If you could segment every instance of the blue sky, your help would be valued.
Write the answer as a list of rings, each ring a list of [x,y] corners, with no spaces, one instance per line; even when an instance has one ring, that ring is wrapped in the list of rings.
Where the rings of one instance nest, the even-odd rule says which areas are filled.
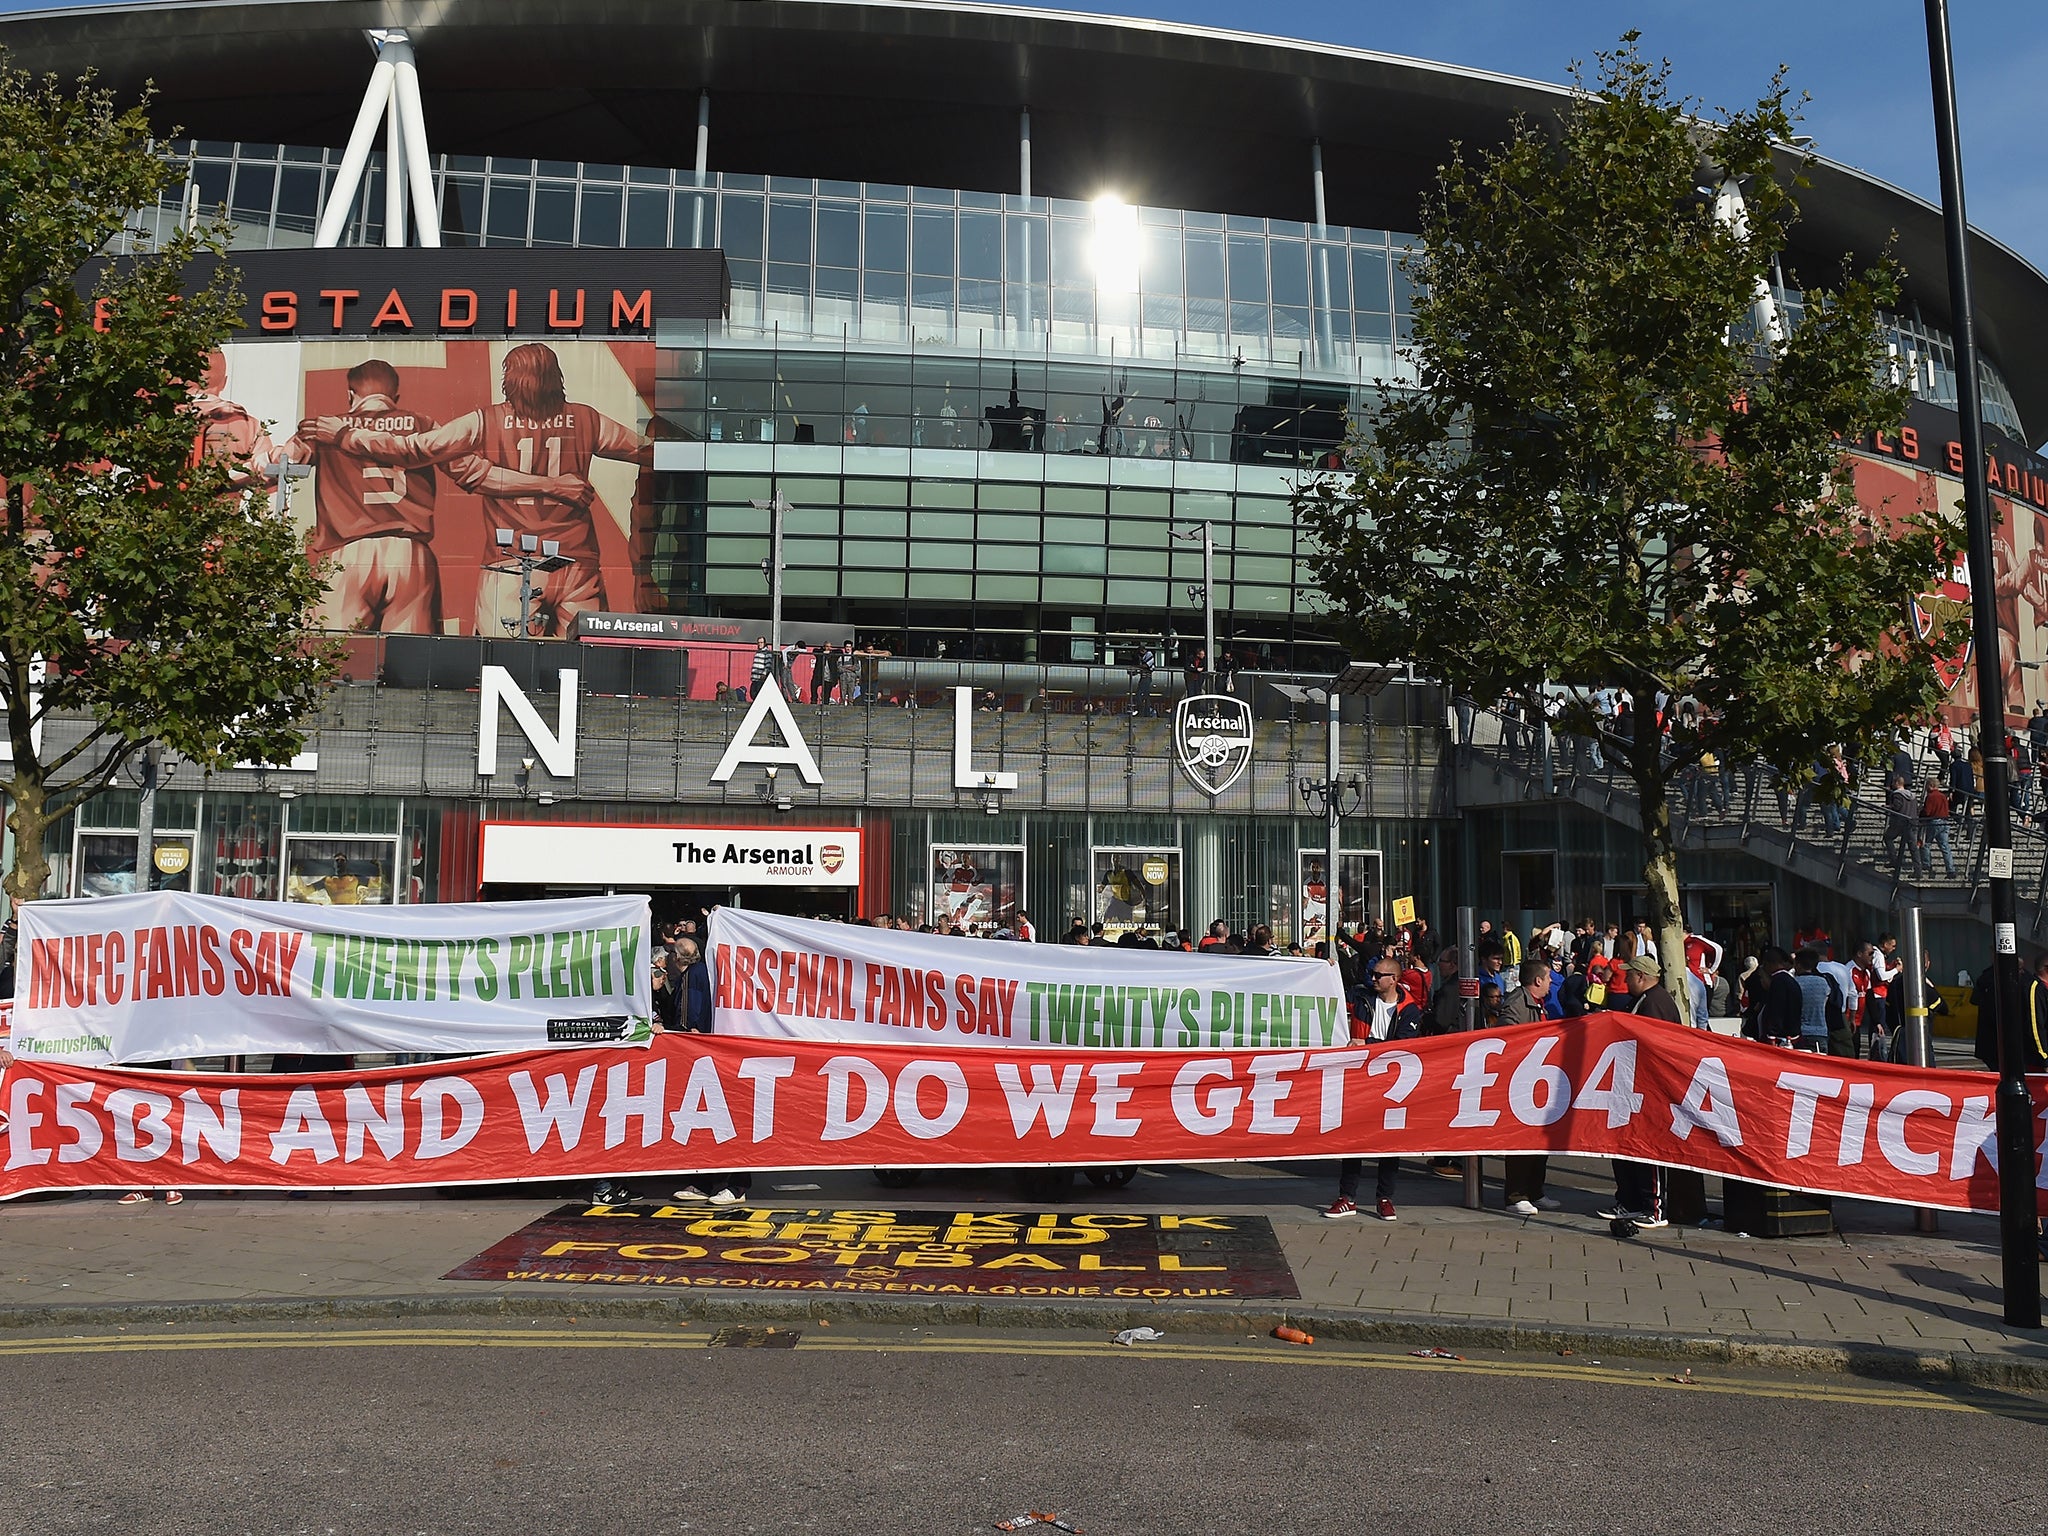
[[[1938,202],[1923,5],[1916,0],[1417,0],[1063,0],[1066,9],[1273,33],[1461,64],[1543,80],[1564,81],[1574,58],[1587,62],[1631,27],[1641,31],[1644,52],[1672,59],[1677,89],[1712,106],[1753,104],[1778,64],[1788,65],[1790,84],[1813,97],[1805,116],[1822,152]],[[1972,223],[2048,269],[2048,0],[1951,0],[1967,187]]]

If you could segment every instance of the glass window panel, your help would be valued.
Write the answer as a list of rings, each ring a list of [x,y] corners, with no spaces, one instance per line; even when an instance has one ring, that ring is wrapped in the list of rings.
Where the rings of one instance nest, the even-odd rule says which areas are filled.
[[[951,311],[954,306],[954,286],[951,278],[922,276],[912,278],[911,301],[917,307]]]
[[[1047,516],[1044,521],[1044,538],[1047,543],[1067,543],[1100,546],[1106,544],[1105,525],[1100,521],[1075,518]],[[1049,499],[1051,490],[1056,488],[1048,487]]]
[[[1412,302],[1418,287],[1404,269],[1405,263],[1397,258],[1392,264],[1392,280],[1394,307],[1397,314],[1408,314],[1412,309]]]
[[[1012,214],[1005,218],[1007,248],[1008,252],[1007,275],[1011,282],[1026,282],[1045,283],[1048,276],[1047,245],[1047,224],[1043,218]]]
[[[657,185],[666,188],[670,183],[672,172],[666,167],[633,166],[628,168],[628,181],[637,185]]]
[[[864,267],[870,273],[881,271],[898,273],[907,271],[908,221],[905,212],[899,208],[878,208],[870,206],[865,212],[864,223],[865,246]]]
[[[984,512],[979,519],[979,536],[985,540],[1000,540],[1026,542],[1035,545],[1039,542],[1039,519],[1035,514],[1023,515],[1014,513],[992,514]]]
[[[959,275],[963,278],[998,281],[1002,278],[1002,234],[1000,217],[992,214],[962,213],[959,218]]]
[[[1168,585],[1163,581],[1110,580],[1108,584],[1108,604],[1114,607],[1153,610],[1163,609],[1168,603]]]
[[[840,583],[842,595],[852,598],[903,599],[905,592],[905,578],[899,553],[894,564],[865,569],[849,568],[842,572]]]
[[[870,269],[863,276],[863,297],[868,302],[901,305],[907,298],[907,278],[899,271],[888,271],[878,272]]]
[[[1272,312],[1274,336],[1283,340],[1302,340],[1309,336],[1309,311],[1305,308],[1275,306]]]
[[[709,247],[717,243],[717,208],[715,196],[711,192],[677,191],[674,197],[674,214],[669,243],[678,248]]]
[[[575,187],[549,183],[536,187],[532,243],[536,246],[569,246],[574,242]]]
[[[214,208],[227,202],[232,167],[226,162],[200,161],[191,165],[191,180],[198,189],[198,205],[203,217],[209,215]]]
[[[940,574],[919,569],[911,572],[910,597],[914,599],[957,602],[971,601],[972,584],[973,578],[967,574]]]
[[[954,220],[952,215],[919,209],[913,214],[912,231],[912,269],[914,273],[935,276],[951,276],[954,271]]]
[[[1320,306],[1339,311],[1350,309],[1349,263],[1347,250],[1341,246],[1318,244],[1311,250],[1311,280],[1318,288]]]
[[[1041,488],[1035,484],[1015,484],[984,482],[979,487],[979,504],[984,510],[997,509],[1028,511],[1035,514],[1040,506]],[[1036,538],[1035,518],[1029,520],[1033,530],[1026,535],[1001,535]]]
[[[845,504],[850,507],[904,507],[908,502],[909,481],[897,479],[877,479],[849,478],[845,483]]]
[[[746,260],[760,260],[763,254],[763,200],[756,196],[736,196],[727,194],[720,197],[719,242],[729,259]]]
[[[598,187],[586,186],[582,194],[577,244],[587,247],[615,247],[619,244],[622,214],[622,193],[618,186]]]
[[[1090,224],[1079,220],[1055,219],[1051,225],[1051,280],[1061,285],[1094,287],[1095,279],[1091,252],[1093,229]]]
[[[275,165],[267,163],[258,164],[242,163],[237,169],[233,189],[232,210],[237,219],[267,222],[270,216],[277,175]]]
[[[622,165],[593,163],[585,162],[582,167],[583,177],[586,182],[602,182],[617,183],[624,179],[625,171]]]
[[[1100,608],[1103,598],[1103,582],[1099,579],[1091,580],[1073,577],[1048,577],[1042,583],[1044,602],[1090,608]]]
[[[839,541],[835,538],[796,538],[785,536],[784,543],[785,564],[818,568],[830,568],[839,565]]]
[[[1100,487],[1077,486],[1050,484],[1044,490],[1045,506],[1048,513],[1075,513],[1102,518],[1106,510],[1106,492]],[[1100,522],[1090,526],[1095,530],[1089,536],[1099,541],[1101,534]],[[1048,521],[1047,536],[1052,537],[1052,523]]]
[[[1148,227],[1144,229],[1141,283],[1146,294],[1180,294],[1182,286],[1182,243],[1179,228]]]
[[[1039,551],[1035,546],[984,543],[976,546],[976,565],[983,570],[1036,572],[1039,567]]]
[[[1235,303],[1257,304],[1265,302],[1267,295],[1266,243],[1260,240],[1234,236],[1229,242],[1229,297]]]
[[[530,159],[498,156],[492,158],[490,169],[496,174],[513,178],[532,178],[535,163]]]
[[[1164,577],[1168,575],[1168,557],[1166,551],[1138,550],[1120,547],[1110,550],[1108,567],[1110,575]]]
[[[767,285],[770,292],[800,296],[807,296],[810,288],[810,269],[805,265],[789,263],[770,263],[767,268]]]
[[[859,210],[855,204],[823,203],[816,208],[816,260],[822,266],[853,268],[859,266],[859,241],[860,233]]]
[[[851,301],[857,299],[859,291],[858,274],[850,269],[819,267],[815,274],[816,294],[821,299],[836,299]]]
[[[492,243],[523,245],[526,240],[530,206],[531,188],[529,183],[494,180],[490,183],[489,194],[487,234]]]
[[[955,203],[956,197],[954,190],[922,187],[912,187],[910,191],[910,199],[914,204],[949,207]]]
[[[974,505],[974,484],[970,481],[944,481],[922,480],[914,483],[913,505],[925,507],[947,507],[970,508]]]
[[[812,260],[811,204],[777,197],[769,206],[768,259],[772,262],[807,264]]]
[[[1100,543],[1089,545],[1048,543],[1042,551],[1043,569],[1047,574],[1090,575],[1100,576],[1106,572],[1107,553]]]
[[[960,513],[913,510],[910,515],[910,535],[913,540],[960,540],[971,539],[973,534],[972,518]],[[926,546],[919,542],[919,560],[923,560]]]
[[[535,165],[539,175],[551,177],[574,178],[578,173],[579,167],[577,162],[566,160],[541,160]]]
[[[1226,228],[1234,234],[1263,235],[1266,231],[1266,222],[1262,217],[1231,215],[1225,217]]]
[[[1212,238],[1190,235],[1185,246],[1186,272],[1186,290],[1190,298],[1221,300],[1227,297],[1223,241]]]
[[[1392,306],[1387,258],[1384,250],[1354,248],[1352,252],[1353,308],[1362,311],[1389,312]]]
[[[635,248],[663,248],[669,244],[668,225],[669,197],[666,191],[635,190],[629,191],[626,209],[625,245]],[[683,235],[686,241],[690,235],[686,226]]]
[[[851,568],[904,570],[908,564],[904,546],[901,542],[868,539],[847,538],[843,544],[845,564]],[[900,535],[903,514],[898,513],[896,531]],[[852,532],[853,522],[849,517],[848,532]]]
[[[1309,303],[1309,285],[1306,246],[1300,242],[1275,239],[1270,246],[1270,268],[1272,276],[1272,303],[1305,309]]]
[[[842,513],[843,531],[849,542],[856,537],[901,539],[907,536],[907,512],[899,508],[863,508],[849,507]]]
[[[1355,317],[1357,339],[1361,342],[1390,342],[1392,338],[1392,320],[1386,313],[1356,312]]]
[[[311,168],[287,168],[283,173],[278,195],[277,222],[279,230],[310,234],[316,226],[321,186],[321,172]],[[474,200],[475,212],[480,214],[480,189],[473,183],[466,183]],[[466,227],[473,232],[477,226],[472,222]]]
[[[976,577],[975,588],[977,600],[984,602],[1035,602],[1038,595],[1038,582],[1035,576],[1000,575],[994,576],[985,575]]]
[[[1270,330],[1270,315],[1265,305],[1247,303],[1233,303],[1229,306],[1230,318],[1230,329],[1233,335],[1249,338],[1264,338]]]

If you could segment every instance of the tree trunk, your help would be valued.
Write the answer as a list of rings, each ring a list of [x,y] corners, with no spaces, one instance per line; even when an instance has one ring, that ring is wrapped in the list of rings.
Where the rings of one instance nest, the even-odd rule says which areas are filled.
[[[1655,690],[1634,692],[1632,703],[1636,724],[1630,748],[1630,765],[1639,801],[1644,880],[1649,904],[1649,921],[1655,941],[1662,979],[1686,1021],[1693,1017],[1690,993],[1686,982],[1685,933],[1679,890],[1676,844],[1672,832],[1669,795],[1670,775],[1664,757]]]
[[[1642,815],[1643,874],[1649,902],[1649,921],[1654,935],[1662,978],[1687,1022],[1693,1020],[1692,1003],[1686,976],[1684,928],[1679,889],[1676,846],[1673,839],[1666,784],[1661,779],[1653,787],[1638,784]]]
[[[10,787],[6,823],[15,836],[13,862],[0,882],[0,888],[16,905],[42,896],[49,872],[49,864],[45,849],[45,837],[51,818],[44,813],[47,802],[41,782],[18,772]]]

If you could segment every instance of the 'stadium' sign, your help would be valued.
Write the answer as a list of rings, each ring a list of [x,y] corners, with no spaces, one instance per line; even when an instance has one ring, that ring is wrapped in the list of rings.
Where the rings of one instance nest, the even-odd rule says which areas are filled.
[[[1060,1212],[1022,1213],[915,1211],[753,1205],[727,1209],[638,1203],[565,1206],[511,1235],[444,1277],[452,1280],[558,1282],[761,1291],[1154,1299],[1294,1299],[1300,1292],[1268,1219],[1233,1215]]]
[[[1177,703],[1174,718],[1174,744],[1179,765],[1192,782],[1212,797],[1221,795],[1247,770],[1253,750],[1252,712],[1247,702],[1228,695],[1203,694],[1186,696]]]
[[[729,304],[729,276],[720,250],[699,250],[339,247],[277,251],[239,251],[194,262],[191,281],[203,284],[219,260],[238,268],[246,300],[241,320],[246,336],[290,338],[652,336],[658,324],[722,318]],[[94,318],[103,328],[119,318],[103,308]],[[80,285],[90,292],[90,271]]]
[[[127,1063],[242,1054],[479,1053],[567,1045],[647,1044],[652,1016],[647,897],[623,896],[557,901],[381,907],[258,902],[167,891],[97,900],[41,901],[22,906],[13,1053],[24,1061]]]

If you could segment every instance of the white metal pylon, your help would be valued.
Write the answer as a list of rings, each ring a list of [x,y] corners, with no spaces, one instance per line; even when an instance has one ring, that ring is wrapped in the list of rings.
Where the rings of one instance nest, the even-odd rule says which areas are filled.
[[[353,209],[380,121],[386,129],[386,166],[385,245],[405,246],[405,188],[410,189],[414,226],[420,246],[439,247],[440,235],[416,64],[409,35],[403,30],[379,29],[368,34],[378,56],[340,166],[316,230],[315,247],[338,247]]]

